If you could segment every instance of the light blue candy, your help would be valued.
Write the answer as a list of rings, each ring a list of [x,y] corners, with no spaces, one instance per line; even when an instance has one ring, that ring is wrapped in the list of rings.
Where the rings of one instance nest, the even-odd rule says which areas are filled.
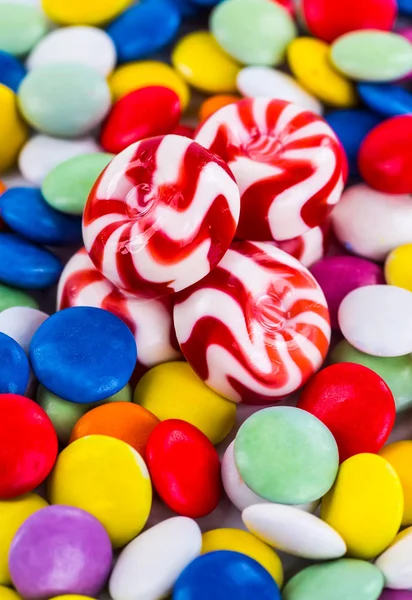
[[[30,371],[29,363],[26,354],[19,344],[13,339],[4,333],[0,333],[0,394],[8,393],[15,394],[24,395],[28,384]]]
[[[407,90],[397,85],[387,84],[379,84],[359,83],[358,90],[359,95],[363,101],[369,108],[386,117],[391,117],[399,115],[408,114],[412,113],[412,94]]]
[[[8,87],[17,93],[20,84],[26,75],[26,70],[21,62],[15,57],[7,52],[0,50],[0,83]]]

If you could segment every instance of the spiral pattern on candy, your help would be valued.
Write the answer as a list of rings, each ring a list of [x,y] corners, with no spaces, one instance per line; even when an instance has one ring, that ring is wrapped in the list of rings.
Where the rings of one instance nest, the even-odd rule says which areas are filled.
[[[311,229],[303,234],[303,235],[293,239],[280,242],[272,242],[279,248],[299,260],[304,266],[309,268],[316,262],[325,256],[329,243],[329,236],[330,226],[327,221],[320,226]]]
[[[240,212],[240,194],[232,173],[224,162],[188,138],[176,135],[166,135],[147,139],[133,144],[116,156],[99,178],[90,194],[84,211],[83,234],[85,245],[93,262],[99,271],[116,286],[131,292],[146,292],[158,297],[182,290],[207,275],[223,256],[234,237]]]
[[[330,326],[328,308],[322,291],[314,278],[300,262],[271,243],[253,242],[239,242],[234,244],[217,267],[204,279],[179,295],[174,309],[175,329],[183,354],[196,372],[212,389],[232,401],[253,404],[270,404],[295,391],[319,369],[327,353],[330,339]]]
[[[234,174],[241,193],[241,212],[236,237],[244,240],[275,241],[290,240],[321,224],[339,200],[343,189],[345,162],[340,144],[331,128],[320,116],[286,101],[260,98],[247,98],[219,110],[201,125],[195,137],[196,141],[225,160]]]

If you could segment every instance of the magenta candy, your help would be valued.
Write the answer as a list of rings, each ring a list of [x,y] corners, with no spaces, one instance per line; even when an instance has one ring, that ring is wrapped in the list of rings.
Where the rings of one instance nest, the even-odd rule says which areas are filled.
[[[412,591],[407,590],[403,590],[385,589],[382,594],[379,598],[379,600],[412,600]]]

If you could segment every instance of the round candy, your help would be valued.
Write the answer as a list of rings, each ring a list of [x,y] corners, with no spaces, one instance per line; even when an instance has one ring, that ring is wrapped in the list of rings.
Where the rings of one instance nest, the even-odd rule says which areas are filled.
[[[25,393],[29,380],[30,369],[27,357],[21,346],[10,336],[0,333],[0,362],[1,366],[0,377],[0,394],[18,394],[22,395]]]
[[[161,498],[172,510],[181,515],[196,518],[205,516],[212,512],[217,506],[221,496],[220,463],[217,452],[206,436],[199,430],[189,423],[176,419],[171,419],[162,422],[154,429],[149,438],[146,448],[147,463],[154,487]]]
[[[174,307],[174,322],[177,336],[182,352],[195,371],[213,390],[232,401],[253,404],[270,404],[295,391],[321,366],[328,350],[330,334],[329,315],[323,294],[311,274],[294,258],[269,243],[238,242],[234,244],[216,268],[203,280],[179,296]]]
[[[75,307],[57,312],[46,320],[35,333],[30,344],[30,358],[32,367],[39,381],[48,389],[66,400],[82,403],[95,402],[106,398],[122,389],[130,379],[136,362],[136,345],[132,334],[128,327],[115,315],[102,309],[89,307]]]
[[[80,509],[66,506],[50,506],[37,511],[26,520],[13,539],[9,555],[9,567],[13,583],[19,593],[27,600],[47,599],[62,594],[80,594],[95,596],[100,592],[109,574],[112,562],[112,550],[109,538],[104,528],[95,517]]]
[[[405,355],[412,352],[412,293],[399,287],[386,285],[369,285],[353,291],[341,302],[338,315],[340,328],[347,341],[361,351],[375,356],[392,357]]]
[[[86,248],[96,267],[116,286],[134,293],[147,292],[159,297],[182,290],[205,277],[223,257],[235,234],[240,208],[239,191],[230,170],[224,162],[191,140],[182,136],[168,135],[146,139],[132,145],[115,157],[96,182],[86,204],[83,223],[83,235]]]
[[[10,169],[17,160],[18,153],[28,137],[28,131],[27,127],[20,117],[17,106],[16,96],[13,91],[4,85],[0,84],[0,172]]]
[[[150,86],[138,89],[122,97],[113,107],[103,127],[100,140],[103,147],[107,152],[119,153],[131,144],[148,137],[171,133],[179,123],[181,112],[180,101],[175,91],[169,88],[158,86]]]
[[[407,245],[400,246],[391,252],[388,256],[385,262],[385,279],[388,284],[400,287],[412,292],[412,273],[409,266],[412,264],[412,244],[405,244]]]
[[[241,213],[236,237],[248,240],[288,240],[296,237],[323,222],[339,199],[343,188],[343,161],[340,145],[331,129],[320,117],[293,104],[281,100],[259,99],[245,99],[233,105],[226,106],[213,115],[197,130],[196,141],[227,162],[237,181],[241,195]]]
[[[329,238],[329,226],[327,222],[320,227],[315,227],[304,233],[302,236],[281,242],[276,242],[276,246],[278,247],[299,260],[306,268],[311,266],[323,257],[327,249]]]
[[[0,83],[8,87],[16,93],[21,82],[26,75],[26,70],[20,61],[7,52],[0,50]]]
[[[85,510],[97,518],[104,526],[109,535],[114,548],[122,547],[138,535],[145,525],[151,509],[152,491],[149,475],[143,459],[133,448],[124,442],[108,436],[92,435],[75,441],[60,453],[49,481],[49,496],[51,503],[76,506]]]
[[[360,173],[365,181],[372,187],[380,191],[392,194],[412,194],[412,152],[410,146],[410,141],[412,134],[412,115],[401,115],[385,121],[373,129],[364,140],[360,148],[358,160]]]
[[[21,596],[16,592],[13,590],[7,587],[0,586],[0,600],[22,600]]]
[[[0,284],[0,311],[13,307],[26,307],[38,308],[38,304],[35,299],[30,296],[22,291],[17,289],[13,288]]]
[[[378,455],[365,453],[353,456],[341,464],[336,481],[331,489],[322,499],[321,510],[321,518],[340,534],[346,543],[349,556],[368,560],[374,558],[386,549],[400,528],[403,512],[403,494],[400,480],[392,466],[385,460]]]
[[[407,90],[397,85],[383,84],[376,84],[363,82],[358,84],[358,93],[364,103],[371,109],[384,116],[389,117],[412,113],[412,94]]]
[[[132,0],[88,0],[86,3],[82,0],[70,0],[69,4],[66,0],[41,0],[43,9],[50,19],[62,25],[76,25],[80,24],[95,25],[101,25],[114,18],[128,7],[132,2]]]
[[[42,10],[39,6],[33,6],[17,3],[12,0],[0,2],[0,49],[16,56],[23,56],[29,52],[47,32],[49,25]]]
[[[169,595],[177,579],[181,573],[200,553],[202,539],[199,527],[194,520],[183,517],[175,517],[163,521],[141,534],[124,549],[119,556],[110,578],[109,585],[110,596],[115,600],[135,600],[139,598],[155,599]]]
[[[407,15],[412,15],[412,4],[411,0],[398,0],[398,3],[399,11]]]
[[[376,373],[360,364],[340,363],[326,368],[315,375],[303,390],[298,403],[298,407],[311,413],[323,422],[333,434],[337,443],[341,462],[353,455],[364,452],[377,453],[383,446],[389,437],[395,421],[395,405],[393,395],[385,381]]]
[[[281,596],[277,585],[268,571],[257,562],[248,556],[237,552],[227,551],[216,551],[201,556],[196,559],[185,569],[176,582],[172,596],[173,600],[208,600],[212,598],[216,600],[233,600],[241,598],[245,600],[280,600]]]
[[[402,527],[407,526],[412,524],[412,476],[410,468],[412,457],[412,441],[407,440],[392,443],[386,446],[380,451],[380,455],[390,463],[396,472],[401,482],[403,491],[404,503],[404,507],[402,521]]]
[[[0,423],[0,438],[2,442],[0,453],[0,464],[2,475],[0,482],[0,499],[14,498],[33,490],[44,481],[50,472],[55,462],[58,448],[56,435],[52,423],[42,409],[32,401],[25,397],[12,394],[0,394],[0,409],[2,416]]]
[[[199,121],[202,122],[204,121],[216,112],[225,106],[238,102],[240,98],[234,95],[226,94],[218,94],[205,99],[202,103],[199,109]]]
[[[380,569],[384,576],[386,585],[391,588],[398,589],[410,589],[412,586],[412,569],[408,558],[412,550],[412,527],[409,527],[398,534],[387,549],[376,561],[376,566]]]
[[[27,60],[27,68],[32,69],[55,63],[77,63],[86,65],[93,68],[105,77],[111,73],[116,64],[116,49],[111,38],[103,31],[94,27],[83,26],[56,29],[46,36],[34,47]]]
[[[82,135],[90,131],[102,121],[109,111],[111,102],[110,91],[104,76],[88,65],[78,63],[60,64],[45,65],[32,70],[23,81],[19,89],[18,99],[21,112],[31,126],[46,134],[65,137],[74,137]]]
[[[412,600],[412,591],[406,590],[402,590],[384,589],[379,599],[380,600]]]
[[[240,475],[248,486],[256,493],[273,502],[295,504],[314,501],[324,495],[331,487],[335,479],[338,468],[338,449],[332,434],[322,422],[308,412],[293,407],[271,407],[259,411],[247,419],[240,428],[235,440],[234,452],[235,462]]]

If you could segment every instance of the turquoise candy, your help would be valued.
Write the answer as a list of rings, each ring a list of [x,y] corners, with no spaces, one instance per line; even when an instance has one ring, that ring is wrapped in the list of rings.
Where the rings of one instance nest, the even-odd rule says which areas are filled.
[[[101,123],[109,111],[111,103],[111,96],[109,88],[104,76],[91,67],[80,64],[50,64],[33,69],[26,77],[19,88],[18,99],[20,109],[23,115],[30,125],[42,132],[53,136],[72,137],[83,135]]]
[[[363,81],[382,82],[395,80],[407,75],[412,71],[412,44],[403,36],[393,33],[374,30],[364,30],[348,33],[338,38],[333,44],[331,50],[331,61],[337,69],[350,78]]]
[[[291,407],[270,407],[256,413],[247,419],[240,428],[235,440],[234,451],[235,462],[240,475],[245,482],[255,493],[272,502],[288,504],[301,504],[314,501],[323,496],[333,485],[338,469],[339,458],[336,442],[329,429],[318,419],[310,413],[300,409]]]
[[[13,0],[9,2],[0,2],[0,49],[16,56],[21,56],[27,54],[48,31],[48,23],[44,13],[37,7],[21,3],[17,3]]]
[[[315,565],[305,568],[292,578],[283,589],[282,596],[283,600],[378,600],[384,585],[384,577],[377,567],[365,561],[352,559],[341,559],[336,561]]]

